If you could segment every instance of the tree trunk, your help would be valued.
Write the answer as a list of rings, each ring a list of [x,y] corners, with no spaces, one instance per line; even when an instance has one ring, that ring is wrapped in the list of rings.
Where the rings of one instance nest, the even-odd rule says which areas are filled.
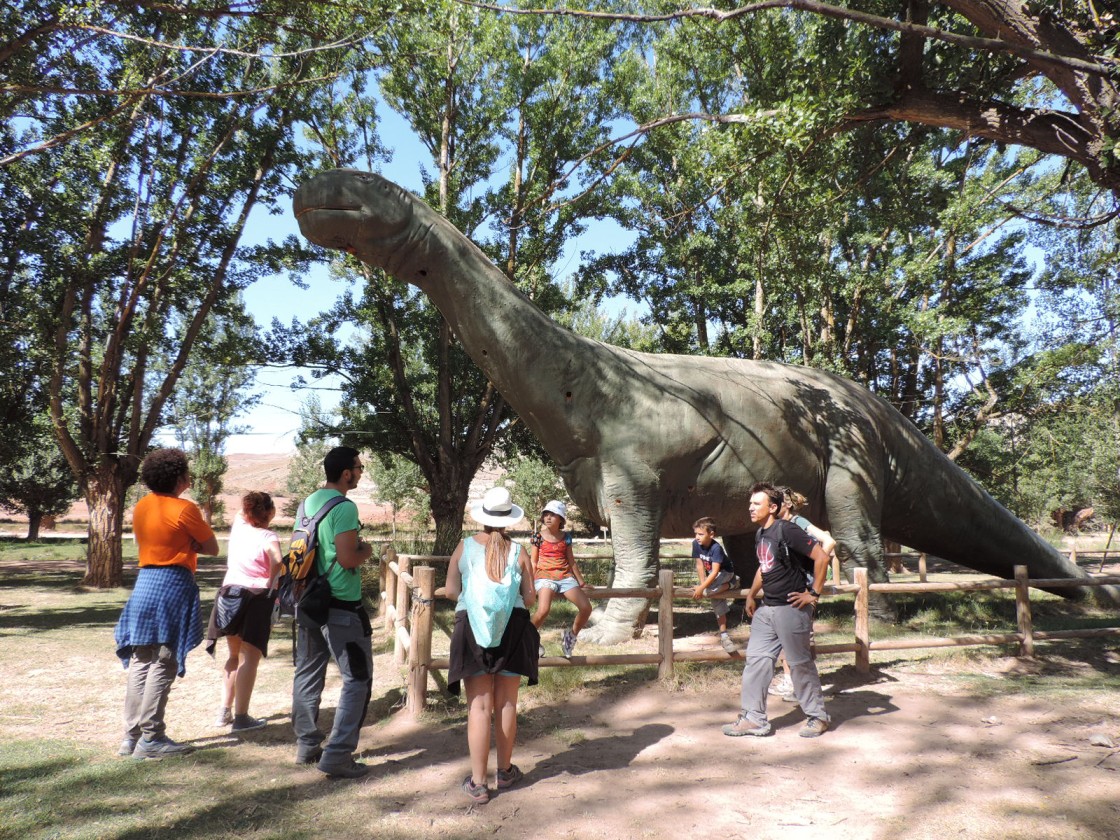
[[[40,512],[31,510],[27,512],[29,521],[28,527],[27,540],[32,541],[38,540],[43,516]]]
[[[432,514],[435,524],[435,538],[432,553],[436,555],[450,555],[462,538],[465,506],[470,481],[460,492],[458,488],[440,491],[433,487],[432,498]]]
[[[124,484],[115,464],[100,466],[95,474],[88,479],[85,496],[89,511],[87,572],[82,584],[102,588],[120,587],[123,583],[122,566],[122,551],[123,511],[125,500]]]

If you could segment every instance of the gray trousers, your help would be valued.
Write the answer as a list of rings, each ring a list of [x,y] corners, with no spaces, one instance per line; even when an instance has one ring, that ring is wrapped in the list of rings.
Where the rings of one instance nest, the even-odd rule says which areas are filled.
[[[171,687],[177,675],[178,666],[176,654],[167,645],[145,645],[134,647],[129,664],[124,713],[125,738],[154,740],[165,734],[164,714]]]
[[[761,725],[767,723],[767,689],[773,678],[776,658],[783,650],[790,669],[790,675],[798,702],[807,717],[828,721],[819,675],[811,655],[810,636],[812,630],[813,606],[798,609],[791,606],[764,606],[757,607],[752,620],[741,687],[741,711],[752,724]]]
[[[319,709],[328,662],[334,658],[342,677],[343,683],[329,740],[323,750],[322,765],[347,765],[357,748],[360,733],[372,691],[372,665],[371,639],[366,630],[369,620],[352,611],[331,608],[327,623],[318,631],[298,625],[296,661],[293,689],[292,720],[297,742],[297,756],[302,759],[315,753],[325,736],[318,726]]]

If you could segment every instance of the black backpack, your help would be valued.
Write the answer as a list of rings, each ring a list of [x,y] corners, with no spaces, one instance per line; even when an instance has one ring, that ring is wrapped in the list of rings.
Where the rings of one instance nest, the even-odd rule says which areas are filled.
[[[292,618],[299,624],[317,629],[326,621],[326,612],[329,607],[330,591],[328,580],[329,567],[324,574],[320,574],[317,567],[318,543],[318,526],[330,511],[339,504],[349,500],[340,495],[329,498],[313,517],[307,517],[304,512],[304,503],[300,503],[288,551],[282,559],[282,567],[278,585],[279,616]]]

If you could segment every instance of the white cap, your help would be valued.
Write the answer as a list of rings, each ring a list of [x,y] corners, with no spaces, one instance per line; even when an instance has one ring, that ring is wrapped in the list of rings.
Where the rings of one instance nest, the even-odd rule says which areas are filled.
[[[471,508],[470,515],[477,522],[483,525],[501,528],[514,525],[523,518],[524,512],[522,508],[513,504],[509,490],[504,487],[495,487],[488,490],[484,495],[482,501]]]
[[[562,502],[558,500],[551,500],[546,503],[541,514],[550,512],[558,516],[566,521],[567,517],[566,512],[566,505]]]

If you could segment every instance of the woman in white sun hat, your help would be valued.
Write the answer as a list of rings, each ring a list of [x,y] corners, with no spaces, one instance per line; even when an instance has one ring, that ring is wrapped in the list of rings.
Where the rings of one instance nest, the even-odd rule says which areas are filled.
[[[517,524],[524,516],[523,508],[513,504],[508,489],[501,487],[488,489],[481,502],[471,507],[470,516],[484,528],[458,545],[450,558],[446,584],[447,597],[458,599],[451,643],[448,690],[458,695],[460,681],[465,682],[468,710],[467,734],[472,773],[462,782],[462,789],[474,802],[487,802],[491,796],[486,784],[492,720],[494,724],[497,758],[496,789],[508,789],[524,776],[511,760],[517,725],[517,698],[521,677],[527,677],[529,686],[537,684],[539,635],[532,623],[527,608],[535,603],[532,568],[525,550],[504,533],[506,528]]]

